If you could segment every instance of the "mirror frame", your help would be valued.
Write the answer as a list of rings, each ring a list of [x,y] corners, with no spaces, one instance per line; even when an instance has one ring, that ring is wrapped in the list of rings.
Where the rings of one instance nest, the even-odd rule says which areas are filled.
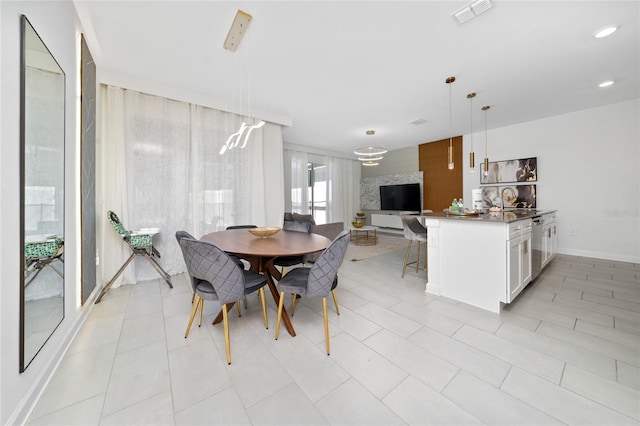
[[[27,32],[29,28],[38,38],[59,69],[63,77],[63,107],[62,146],[62,184],[63,188],[62,207],[62,233],[64,238],[65,228],[65,205],[66,201],[65,178],[66,122],[66,74],[33,26],[25,15],[21,15],[20,34],[21,45],[20,52],[20,147],[19,155],[20,167],[19,183],[20,187],[20,290],[19,342],[19,372],[23,373],[41,350],[65,318],[65,298],[66,291],[64,277],[62,284],[62,315],[59,322],[52,328],[50,333],[38,349],[28,360],[24,358],[29,354],[25,354],[25,285],[26,281],[24,272],[25,258],[25,217],[26,149],[26,127],[27,123],[26,110],[26,79],[27,57]]]

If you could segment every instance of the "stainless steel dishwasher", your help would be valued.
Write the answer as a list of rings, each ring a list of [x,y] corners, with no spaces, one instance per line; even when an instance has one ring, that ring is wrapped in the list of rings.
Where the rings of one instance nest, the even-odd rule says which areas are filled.
[[[543,234],[544,219],[540,216],[532,217],[532,239],[531,244],[532,280],[535,280],[540,273],[542,268]]]

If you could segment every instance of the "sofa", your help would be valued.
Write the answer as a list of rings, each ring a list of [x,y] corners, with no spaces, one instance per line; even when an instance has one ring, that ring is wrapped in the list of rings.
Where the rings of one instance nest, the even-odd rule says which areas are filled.
[[[286,212],[284,215],[284,222],[291,221],[311,222],[311,233],[321,235],[331,240],[335,239],[338,234],[344,230],[344,222],[337,222],[325,224],[316,224],[312,215],[303,214]],[[306,255],[306,261],[313,262],[316,260],[320,253],[316,253],[312,254]]]

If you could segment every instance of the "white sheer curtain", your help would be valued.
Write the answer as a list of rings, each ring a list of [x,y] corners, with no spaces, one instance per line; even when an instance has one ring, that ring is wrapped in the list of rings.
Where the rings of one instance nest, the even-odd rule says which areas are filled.
[[[176,230],[186,230],[198,238],[206,233],[224,229],[230,225],[238,224],[273,225],[269,221],[276,217],[281,218],[283,210],[283,179],[281,173],[274,173],[269,169],[276,167],[282,170],[282,136],[280,126],[269,123],[253,132],[246,148],[227,151],[223,156],[218,153],[230,134],[240,127],[243,117],[209,108],[109,86],[102,86],[102,166],[103,174],[102,203],[104,210],[111,210],[117,213],[126,229],[134,230],[145,227],[158,227],[162,231],[154,239],[154,244],[162,254],[160,263],[171,275],[185,271],[181,252],[174,237]],[[131,253],[108,223],[105,217],[98,218],[103,230],[103,281],[108,280]],[[125,272],[122,282],[133,283],[142,280],[158,278],[158,274],[145,259],[139,258]],[[265,193],[272,197],[268,204]],[[269,164],[265,167],[265,158],[269,159]]]
[[[328,178],[327,191],[327,200],[331,200],[327,203],[327,223],[342,221],[346,223],[350,223],[355,215],[360,209],[360,188],[361,166],[359,161],[333,157],[327,157]]]
[[[308,190],[309,186],[308,163],[308,156],[306,152],[284,150],[285,164],[285,183],[286,189],[285,194],[286,210],[290,212],[294,212],[302,214],[306,214],[310,213],[309,208],[309,197]]]
[[[358,161],[346,159],[328,155],[313,154],[295,150],[285,150],[285,199],[290,196],[285,205],[291,212],[309,213],[309,201],[308,197],[309,177],[307,167],[309,161],[327,166],[326,202],[326,223],[342,221],[350,223],[354,215],[360,208],[360,185],[361,167]]]

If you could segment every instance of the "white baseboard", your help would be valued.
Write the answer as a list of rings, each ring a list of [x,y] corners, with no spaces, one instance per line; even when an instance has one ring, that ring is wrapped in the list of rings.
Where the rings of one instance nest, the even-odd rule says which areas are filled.
[[[640,263],[640,256],[616,254],[601,252],[584,250],[562,249],[558,248],[557,254],[559,254],[591,258],[602,259],[614,261],[624,262],[631,263]]]

